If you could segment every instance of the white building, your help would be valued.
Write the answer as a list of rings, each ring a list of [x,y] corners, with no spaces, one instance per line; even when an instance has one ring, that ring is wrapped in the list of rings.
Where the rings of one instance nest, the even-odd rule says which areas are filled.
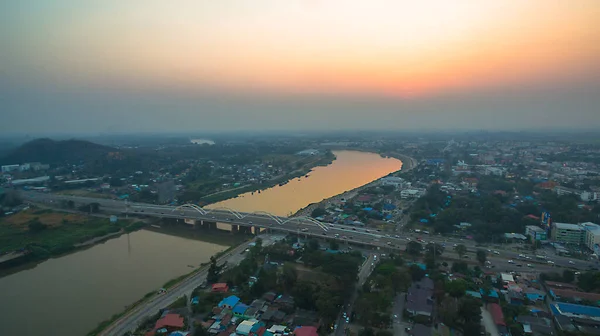
[[[599,247],[600,243],[600,225],[591,222],[587,222],[581,224],[585,231],[585,244],[587,248],[595,252],[600,249]]]
[[[384,186],[393,186],[396,188],[403,188],[410,185],[410,183],[399,177],[383,177],[385,178],[381,178],[381,185]]]
[[[425,191],[424,190],[416,189],[406,189],[401,191],[401,195],[400,195],[402,199],[414,198],[418,198],[424,195],[425,193]]]
[[[598,194],[595,192],[573,189],[561,186],[557,186],[553,189],[555,193],[560,196],[565,195],[575,195],[579,197],[582,201],[587,202],[597,201],[598,199]]]
[[[485,175],[489,175],[502,176],[505,174],[505,168],[499,167],[486,167],[484,173]]]
[[[21,167],[17,164],[15,165],[5,165],[1,166],[1,170],[3,173],[7,173],[12,171],[16,171],[20,169],[18,168]]]
[[[319,154],[319,150],[315,149],[308,149],[301,151],[295,154],[297,155],[308,156],[312,156],[317,155]]]

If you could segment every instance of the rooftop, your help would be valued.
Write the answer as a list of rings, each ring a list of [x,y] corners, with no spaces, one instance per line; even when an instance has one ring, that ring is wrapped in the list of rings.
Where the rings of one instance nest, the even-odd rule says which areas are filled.
[[[177,314],[168,314],[158,320],[155,325],[155,329],[160,329],[166,327],[183,328],[184,326],[184,318]]]
[[[600,318],[600,308],[575,304],[565,303],[555,303],[549,306],[553,313],[562,315],[571,316],[576,317],[574,316],[585,318],[583,317],[596,318]]]
[[[499,305],[495,303],[491,303],[490,305],[489,303],[488,309],[493,318],[495,324],[504,326],[506,325],[503,314],[502,309]]]
[[[565,230],[573,230],[580,231],[584,229],[580,226],[576,224],[562,223],[554,223],[555,228]]]

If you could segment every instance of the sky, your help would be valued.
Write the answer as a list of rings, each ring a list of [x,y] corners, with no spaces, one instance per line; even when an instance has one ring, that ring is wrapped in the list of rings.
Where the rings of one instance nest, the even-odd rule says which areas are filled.
[[[27,0],[0,2],[0,133],[78,133],[269,130],[460,130],[595,129],[600,123],[600,0],[289,0],[224,0],[214,1],[182,0]]]

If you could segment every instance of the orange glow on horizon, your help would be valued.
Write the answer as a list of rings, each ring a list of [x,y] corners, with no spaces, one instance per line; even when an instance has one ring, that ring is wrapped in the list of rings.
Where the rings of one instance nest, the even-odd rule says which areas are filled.
[[[380,93],[409,97],[437,94],[441,92],[497,85],[508,85],[600,75],[600,1],[559,2],[510,0],[468,1],[422,1],[376,0],[371,3],[330,0],[309,5],[304,1],[285,2],[266,0],[257,3],[247,0],[227,1],[228,5],[185,2],[186,6],[175,6],[159,1],[149,0],[133,5],[129,3],[107,22],[106,13],[83,15],[60,27],[56,33],[62,42],[47,48],[63,48],[71,52],[58,59],[43,59],[44,54],[37,55],[40,67],[62,72],[68,67],[71,76],[93,81],[99,78],[114,77],[126,81],[150,82],[242,90],[262,90],[270,92],[303,92]]]

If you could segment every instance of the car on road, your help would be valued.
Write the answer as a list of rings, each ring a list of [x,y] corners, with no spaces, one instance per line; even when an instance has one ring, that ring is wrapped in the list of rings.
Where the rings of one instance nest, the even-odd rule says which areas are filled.
[[[517,267],[522,267],[522,264],[516,264]]]
[[[211,216],[212,220],[213,219],[217,218],[215,216]]]
[[[508,263],[512,264],[515,262],[512,260],[508,260]]]
[[[247,222],[250,224],[253,224],[253,222],[251,221]]]
[[[571,260],[570,259],[568,263],[574,265],[572,264],[576,264]]]
[[[532,268],[533,268],[533,265],[531,264],[527,264],[527,267]]]
[[[555,264],[553,261],[549,260],[546,262],[549,264]]]
[[[309,230],[306,228],[302,228],[301,230],[302,232],[306,232]]]
[[[499,252],[494,250],[493,252],[495,255],[499,255],[500,253]]]

